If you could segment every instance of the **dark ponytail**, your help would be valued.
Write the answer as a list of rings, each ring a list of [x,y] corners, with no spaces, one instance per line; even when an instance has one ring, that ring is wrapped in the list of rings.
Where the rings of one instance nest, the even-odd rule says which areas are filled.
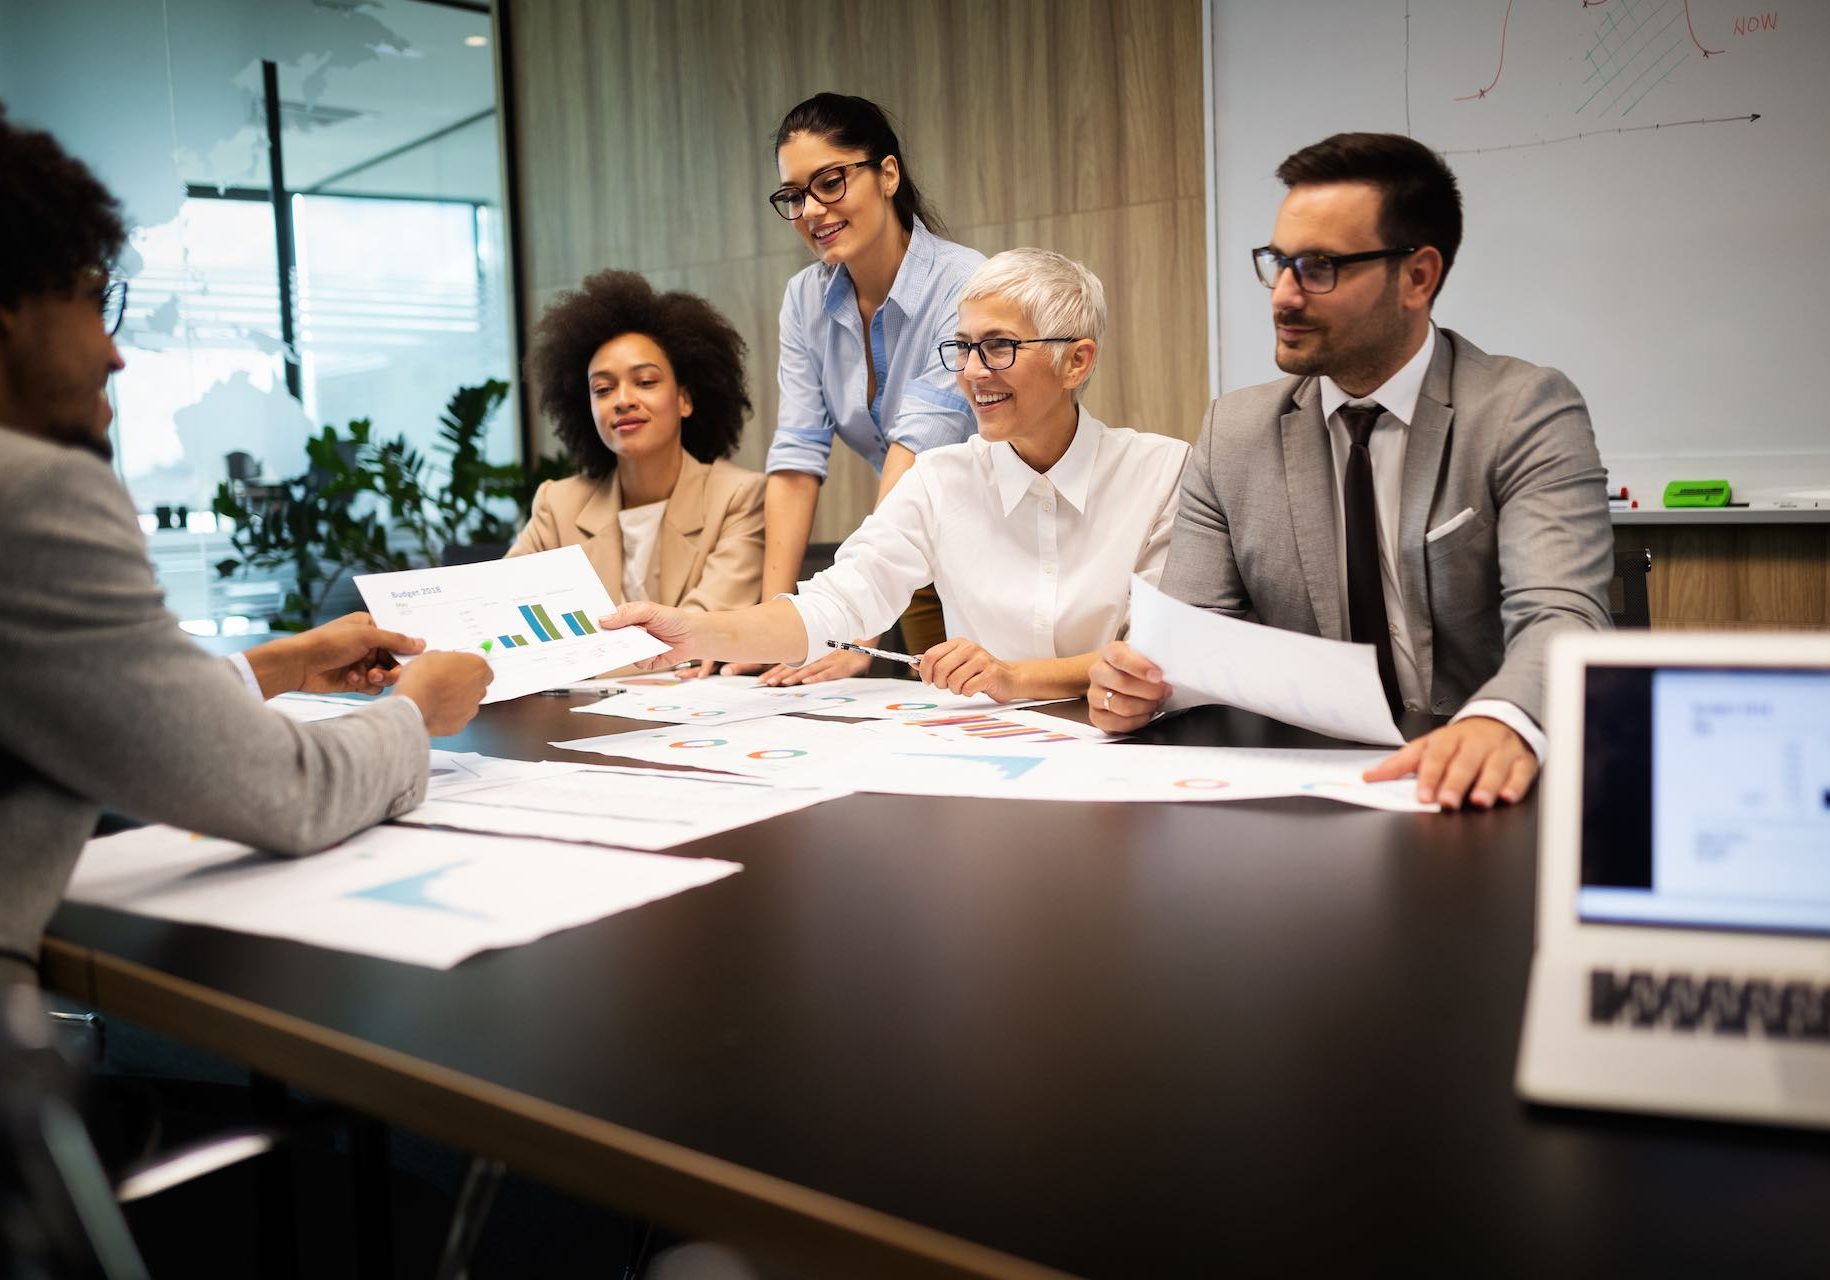
[[[897,135],[886,112],[865,98],[827,92],[818,94],[790,109],[775,134],[775,151],[779,151],[793,135],[804,133],[819,137],[839,147],[864,151],[872,162],[894,154],[898,160],[900,173],[899,187],[891,200],[904,231],[912,231],[914,219],[919,218],[931,232],[944,238],[946,228],[920,193]]]

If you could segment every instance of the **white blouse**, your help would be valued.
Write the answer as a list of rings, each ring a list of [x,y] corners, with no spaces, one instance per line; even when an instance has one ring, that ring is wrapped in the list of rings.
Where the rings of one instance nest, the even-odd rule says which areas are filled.
[[[942,602],[947,636],[971,639],[1005,662],[1062,657],[1094,651],[1122,634],[1128,618],[1130,576],[1136,572],[1154,584],[1160,576],[1178,503],[1179,480],[1190,446],[1170,437],[1105,426],[1081,408],[1075,436],[1062,458],[1044,475],[1029,468],[1009,444],[980,438],[923,452],[885,500],[842,545],[832,566],[800,586],[792,601],[809,633],[807,661],[825,654],[828,642],[878,634],[898,617],[918,588],[933,582]]]
[[[638,506],[622,508],[617,514],[624,548],[623,583],[624,599],[630,602],[647,599],[646,580],[656,549],[666,504],[664,499]]]

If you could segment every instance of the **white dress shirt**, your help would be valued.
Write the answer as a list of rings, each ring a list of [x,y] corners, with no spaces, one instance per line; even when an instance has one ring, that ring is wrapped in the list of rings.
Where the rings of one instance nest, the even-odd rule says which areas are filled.
[[[1399,526],[1407,433],[1437,341],[1437,329],[1432,323],[1418,352],[1380,387],[1365,397],[1350,397],[1329,375],[1319,378],[1321,405],[1330,438],[1338,513],[1344,512],[1344,486],[1351,436],[1338,411],[1345,405],[1378,404],[1384,412],[1371,432],[1368,445],[1373,471],[1382,585],[1399,690],[1409,711],[1430,707],[1430,690],[1423,688],[1417,668],[1399,576]],[[1478,699],[1463,705],[1451,721],[1478,715],[1499,720],[1519,734],[1542,762],[1547,741],[1542,730],[1518,705],[1499,699]],[[1343,514],[1336,520],[1341,618],[1350,618],[1346,577],[1345,519]]]
[[[646,600],[646,580],[657,546],[666,500],[659,500],[634,507],[624,507],[617,513],[623,542],[624,556],[622,585],[626,601]]]
[[[1159,580],[1178,503],[1179,480],[1190,446],[1170,437],[1105,426],[1081,408],[1073,441],[1055,465],[1041,475],[1029,467],[1010,444],[980,438],[923,452],[882,503],[841,547],[832,566],[800,586],[792,601],[808,631],[808,661],[825,653],[828,641],[878,634],[899,616],[916,590],[932,581],[941,599],[947,636],[968,638],[1005,662],[1065,657],[1094,651],[1121,635],[1128,619],[1130,576],[1137,572],[1153,583]]]

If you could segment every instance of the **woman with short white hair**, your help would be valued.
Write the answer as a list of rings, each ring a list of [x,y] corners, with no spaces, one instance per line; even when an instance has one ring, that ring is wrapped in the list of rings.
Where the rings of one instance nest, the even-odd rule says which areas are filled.
[[[641,625],[672,648],[651,665],[699,658],[800,663],[819,657],[831,642],[874,633],[893,621],[917,589],[933,582],[943,602],[948,639],[920,654],[919,677],[958,694],[985,693],[999,701],[1083,696],[1096,652],[1125,630],[1132,574],[1156,582],[1166,554],[1188,444],[1170,437],[1104,426],[1079,404],[1095,365],[1107,318],[1103,287],[1087,268],[1053,251],[1027,247],[1001,253],[980,266],[963,287],[956,336],[940,344],[940,357],[973,407],[979,434],[964,443],[928,450],[838,552],[833,565],[788,595],[745,609],[691,615],[649,604],[629,604],[601,621],[606,628]]]

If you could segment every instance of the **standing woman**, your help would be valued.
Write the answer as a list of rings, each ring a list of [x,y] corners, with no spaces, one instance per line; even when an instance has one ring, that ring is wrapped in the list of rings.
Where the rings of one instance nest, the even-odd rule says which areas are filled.
[[[920,194],[894,130],[882,109],[864,98],[822,92],[791,109],[774,138],[781,186],[769,198],[774,210],[793,225],[818,260],[790,279],[781,308],[778,425],[766,462],[764,600],[795,589],[835,435],[864,458],[881,475],[877,506],[923,450],[965,441],[975,430],[971,408],[938,358],[937,344],[954,337],[961,288],[984,255],[935,235],[941,225]],[[763,674],[764,683],[789,684],[861,674],[869,660],[861,655],[836,651],[801,668],[776,667]],[[941,639],[938,602],[930,588],[919,595],[904,618],[905,642],[918,653]]]
[[[750,403],[744,385],[744,342],[726,319],[701,297],[681,292],[657,293],[639,273],[604,270],[585,279],[580,290],[561,293],[541,318],[527,362],[528,380],[579,474],[543,484],[535,495],[530,520],[507,555],[515,556],[580,544],[613,600],[647,600],[691,610],[723,610],[758,601],[761,575],[763,478],[726,460],[737,447]]]

